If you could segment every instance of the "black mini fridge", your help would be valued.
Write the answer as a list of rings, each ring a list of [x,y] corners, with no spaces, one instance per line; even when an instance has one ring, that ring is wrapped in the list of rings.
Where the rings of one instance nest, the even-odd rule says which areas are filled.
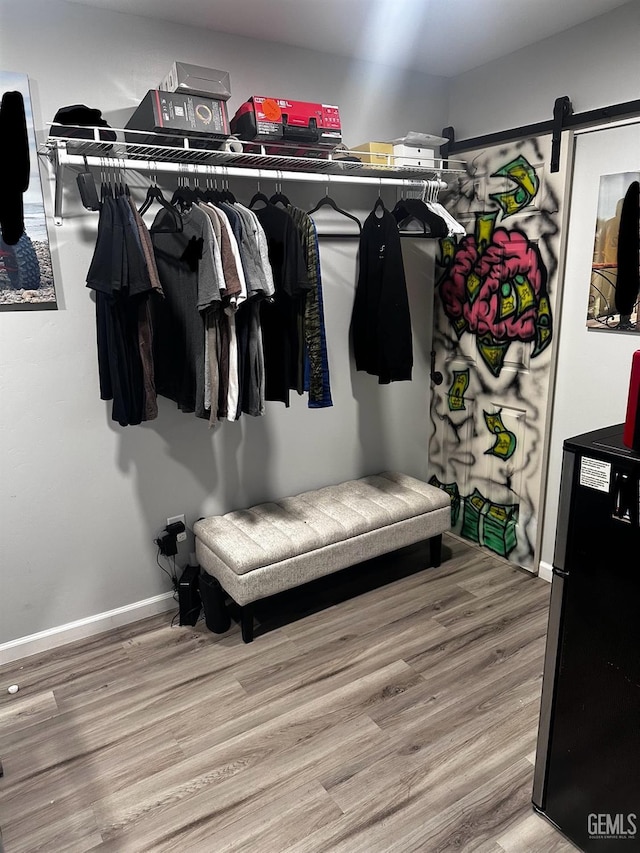
[[[640,456],[622,443],[623,424],[571,438],[564,442],[562,477],[533,792],[533,806],[585,853],[640,852]]]

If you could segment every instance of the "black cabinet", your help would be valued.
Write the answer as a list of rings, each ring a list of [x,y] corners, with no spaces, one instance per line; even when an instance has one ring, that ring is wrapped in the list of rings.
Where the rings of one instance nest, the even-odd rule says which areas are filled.
[[[622,445],[622,424],[565,441],[560,502],[533,797],[534,807],[585,852],[640,851],[640,638],[640,455]]]

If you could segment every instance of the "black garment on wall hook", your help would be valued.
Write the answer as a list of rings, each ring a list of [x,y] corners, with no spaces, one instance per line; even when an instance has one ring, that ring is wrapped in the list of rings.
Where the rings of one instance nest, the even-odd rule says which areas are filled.
[[[15,245],[24,232],[24,218],[23,193],[29,188],[30,156],[23,96],[17,91],[4,92],[0,106],[0,229],[2,238],[7,245]]]
[[[620,216],[617,253],[617,274],[615,294],[615,303],[617,311],[621,314],[620,321],[622,325],[631,314],[635,303],[638,298],[640,286],[640,269],[639,262],[640,240],[639,234],[640,220],[640,184],[637,180],[630,184],[625,195]]]

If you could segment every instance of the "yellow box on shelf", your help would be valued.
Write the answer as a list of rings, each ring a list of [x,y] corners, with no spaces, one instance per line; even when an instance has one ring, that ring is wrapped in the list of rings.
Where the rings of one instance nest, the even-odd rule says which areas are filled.
[[[371,141],[354,147],[350,149],[362,162],[379,165],[386,165],[393,166],[393,146],[391,143]]]

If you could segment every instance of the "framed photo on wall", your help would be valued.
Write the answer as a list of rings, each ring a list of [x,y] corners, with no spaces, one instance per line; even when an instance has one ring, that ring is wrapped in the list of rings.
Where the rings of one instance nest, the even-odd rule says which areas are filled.
[[[32,108],[27,74],[0,70],[0,97],[4,99],[5,93],[19,92],[23,97],[29,153],[29,174],[28,185],[22,196],[24,215],[24,231],[16,242],[6,242],[0,233],[0,311],[39,309],[56,309],[57,305],[50,250],[38,160]],[[0,165],[0,193],[9,173],[4,171],[12,168],[10,150]]]
[[[608,330],[640,333],[640,294],[639,290],[640,258],[638,251],[639,208],[638,191],[640,175],[640,171],[601,175],[600,182],[587,315],[587,327]]]

